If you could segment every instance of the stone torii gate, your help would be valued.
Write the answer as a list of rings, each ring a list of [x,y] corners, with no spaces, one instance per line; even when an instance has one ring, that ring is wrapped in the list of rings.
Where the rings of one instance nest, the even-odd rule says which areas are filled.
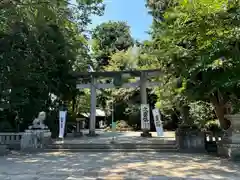
[[[96,112],[96,90],[99,89],[122,88],[133,88],[140,87],[141,104],[147,104],[147,88],[161,85],[161,83],[157,81],[154,81],[148,80],[152,77],[156,77],[160,75],[162,70],[158,69],[152,69],[150,70],[144,70],[122,71],[116,71],[94,72],[79,72],[73,73],[73,76],[77,79],[76,86],[77,89],[84,89],[86,88],[91,90],[91,103],[90,120],[89,135],[91,136],[95,136]],[[121,81],[125,78],[130,78],[132,77],[136,77],[140,78],[138,81],[129,83],[124,83]],[[114,80],[110,83],[98,83],[97,80],[101,78],[110,78]],[[140,136],[151,136],[150,132],[149,134],[149,129],[143,129],[142,128],[143,132]],[[89,82],[85,83],[83,83],[87,81]]]

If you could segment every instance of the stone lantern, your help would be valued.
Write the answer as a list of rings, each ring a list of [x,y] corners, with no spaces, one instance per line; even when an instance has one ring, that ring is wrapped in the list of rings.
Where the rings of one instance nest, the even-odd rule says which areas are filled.
[[[84,120],[84,118],[78,117],[76,119],[76,131],[74,133],[74,137],[79,137],[83,135],[83,133],[81,131],[82,127],[82,123]]]
[[[240,113],[236,113],[238,114],[233,114],[225,115],[225,118],[229,120],[231,123],[230,127],[226,130],[223,137],[221,142],[218,145],[218,151],[219,155],[227,157],[234,160],[239,159],[240,159]]]

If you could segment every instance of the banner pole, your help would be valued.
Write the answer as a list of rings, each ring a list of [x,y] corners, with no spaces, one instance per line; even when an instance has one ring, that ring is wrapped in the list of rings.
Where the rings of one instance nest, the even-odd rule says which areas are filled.
[[[112,139],[111,143],[114,143],[116,139],[115,137],[116,133],[115,135],[116,131],[116,122],[114,122],[114,100],[112,100]]]
[[[114,125],[115,127],[114,120],[114,103],[112,101],[112,128],[113,136],[112,141],[116,140],[115,139],[114,134],[114,127],[115,129]]]

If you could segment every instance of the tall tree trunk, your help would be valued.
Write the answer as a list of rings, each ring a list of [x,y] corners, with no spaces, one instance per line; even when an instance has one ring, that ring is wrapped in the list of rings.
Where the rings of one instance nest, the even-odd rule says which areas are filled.
[[[219,121],[221,128],[226,129],[228,128],[228,121],[224,118],[225,112],[225,104],[223,98],[219,92],[217,92],[210,98],[212,105],[213,103],[215,113]]]
[[[183,105],[181,109],[181,112],[184,124],[188,125],[192,125],[193,123],[190,118],[190,107],[187,105]]]

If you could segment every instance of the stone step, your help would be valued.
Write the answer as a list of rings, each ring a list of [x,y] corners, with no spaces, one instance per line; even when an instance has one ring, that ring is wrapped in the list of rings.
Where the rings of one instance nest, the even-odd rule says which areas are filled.
[[[178,152],[179,150],[178,148],[162,149],[164,148],[158,149],[149,149],[151,148],[143,149],[53,149],[45,148],[44,151],[47,152]]]
[[[162,145],[175,145],[176,143],[176,141],[174,140],[160,140],[158,139],[156,140],[152,138],[150,139],[143,139],[139,140],[131,139],[131,137],[128,139],[116,139],[113,143],[112,139],[108,139],[104,141],[102,140],[99,141],[95,139],[64,139],[63,141],[59,140],[56,140],[51,143],[54,144],[92,144],[96,145],[109,144],[113,144],[111,143],[118,144],[139,144]]]
[[[98,144],[86,143],[84,144],[51,144],[46,147],[48,149],[99,149],[111,149],[109,150],[116,149],[153,149],[176,149],[178,145],[174,144],[132,144],[128,143],[114,144]]]

